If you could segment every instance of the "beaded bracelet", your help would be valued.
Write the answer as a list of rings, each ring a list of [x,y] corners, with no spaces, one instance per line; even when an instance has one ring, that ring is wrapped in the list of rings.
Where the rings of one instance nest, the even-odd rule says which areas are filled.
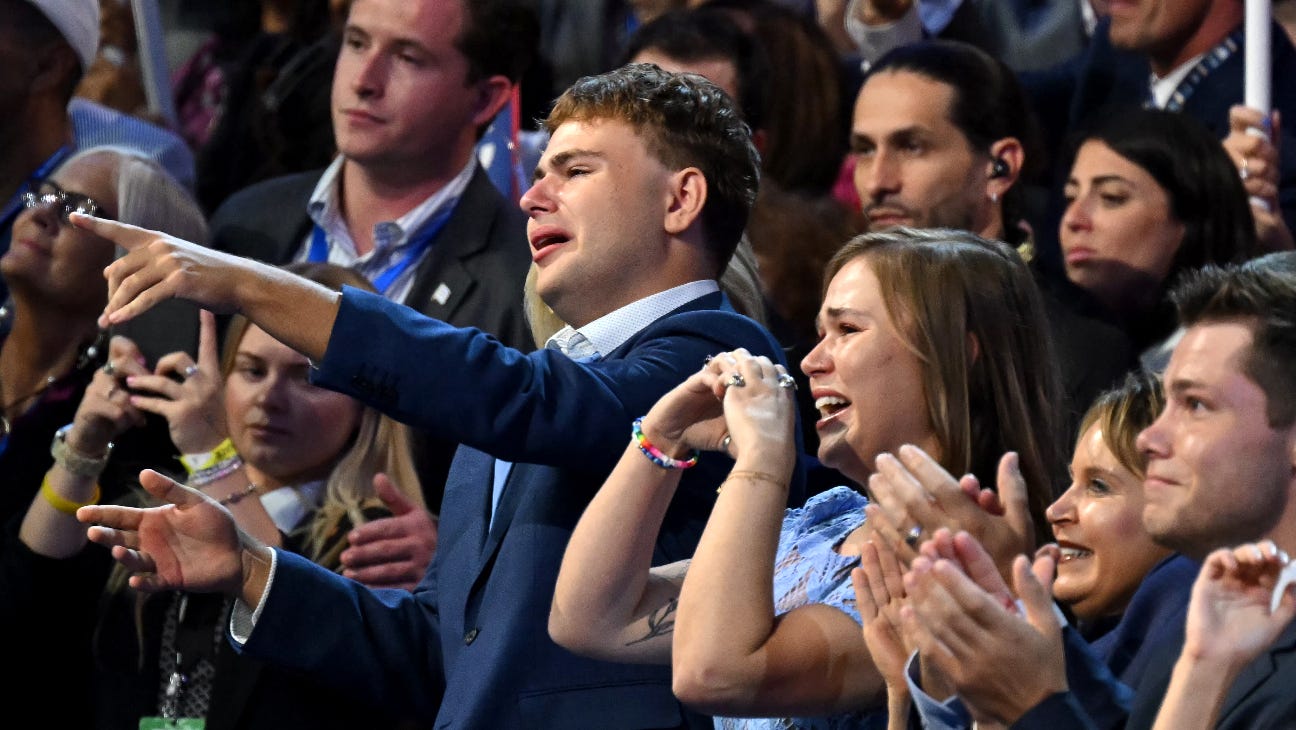
[[[698,462],[699,454],[698,450],[693,450],[691,457],[685,460],[676,459],[666,454],[649,442],[642,429],[642,416],[633,421],[632,428],[632,435],[642,453],[657,466],[668,469],[686,469],[695,466]]]
[[[47,474],[43,479],[40,492],[43,498],[55,509],[64,514],[75,515],[78,509],[82,507],[97,504],[101,497],[101,487],[96,483],[95,488],[90,500],[84,503],[78,503],[66,498],[54,491]]]
[[[781,481],[774,476],[768,473],[752,470],[736,470],[731,472],[716,490],[717,495],[723,490],[725,484],[732,480],[739,480],[744,479],[754,481],[763,481],[780,488],[787,486],[786,483]]]
[[[232,456],[207,469],[194,472],[188,482],[189,486],[200,487],[212,483],[232,474],[244,465],[239,454],[235,453]]]

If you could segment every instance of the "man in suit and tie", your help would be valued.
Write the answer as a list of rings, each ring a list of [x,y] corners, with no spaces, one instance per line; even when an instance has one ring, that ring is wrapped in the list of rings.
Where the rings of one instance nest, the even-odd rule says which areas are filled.
[[[1165,371],[1166,406],[1156,421],[1139,435],[1137,444],[1148,460],[1142,524],[1155,541],[1199,562],[1214,550],[1269,540],[1279,549],[1296,555],[1296,280],[1293,253],[1273,255],[1226,269],[1208,268],[1185,281],[1173,294],[1185,331]],[[982,718],[989,716],[1017,728],[1152,727],[1177,661],[1191,663],[1200,657],[1179,657],[1184,639],[1184,613],[1172,617],[1176,630],[1159,634],[1170,638],[1150,652],[1148,665],[1129,702],[1129,689],[1119,685],[1068,631],[1059,638],[1057,621],[1014,617],[998,609],[980,612],[992,598],[962,578],[917,613],[933,639],[947,645],[966,631],[926,620],[939,605],[993,619],[977,621],[977,640],[970,645],[974,660],[962,667],[955,682],[961,698]],[[1218,708],[1218,728],[1288,727],[1296,707],[1288,670],[1296,667],[1296,627],[1293,623],[1253,662],[1240,669]],[[1040,666],[1004,666],[993,659],[1000,649],[1018,656],[1054,656]],[[1066,668],[1059,645],[1065,643]],[[1035,650],[1053,646],[1043,655]]]
[[[370,278],[384,296],[454,325],[481,328],[513,347],[531,349],[521,297],[529,260],[525,248],[524,218],[513,201],[504,200],[476,159],[476,140],[504,105],[535,54],[539,25],[531,8],[516,0],[356,0],[350,8],[335,69],[331,102],[334,136],[339,153],[329,168],[262,181],[231,196],[212,217],[211,247],[274,264],[314,259],[351,267]],[[439,511],[442,488],[456,444],[418,431],[415,438],[416,460],[430,510]]]
[[[523,200],[539,294],[567,326],[549,346],[527,356],[476,330],[457,328],[357,290],[337,295],[267,266],[102,220],[77,219],[131,250],[110,273],[111,301],[105,321],[126,319],[159,301],[179,295],[225,312],[236,309],[316,362],[315,383],[349,393],[399,418],[461,442],[447,485],[439,550],[417,591],[373,591],[276,550],[241,540],[216,505],[158,475],[142,474],[144,484],[186,506],[158,511],[86,511],[85,517],[124,528],[147,519],[189,546],[174,552],[162,544],[126,538],[138,552],[118,552],[134,568],[158,572],[136,585],[225,592],[242,598],[232,631],[245,652],[355,689],[371,700],[457,728],[655,728],[711,725],[678,705],[665,667],[621,665],[574,656],[549,640],[546,626],[557,570],[571,531],[591,496],[630,443],[630,423],[713,354],[741,347],[782,362],[778,343],[756,323],[733,312],[715,282],[739,240],[756,192],[759,162],[747,128],[725,94],[699,76],[667,74],[652,66],[634,65],[578,82],[559,99],[546,124],[553,136]],[[656,542],[655,559],[664,563],[692,555],[728,459],[706,453],[684,478]],[[97,539],[129,534],[94,530]],[[802,498],[799,478],[790,499]]]

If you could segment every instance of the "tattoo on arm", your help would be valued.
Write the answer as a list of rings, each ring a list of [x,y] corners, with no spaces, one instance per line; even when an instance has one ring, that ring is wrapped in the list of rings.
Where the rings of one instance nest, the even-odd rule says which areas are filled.
[[[673,632],[674,622],[674,616],[677,608],[678,598],[672,597],[665,605],[655,610],[647,616],[648,629],[647,634],[641,638],[628,642],[625,646],[632,646],[658,637],[667,635]]]

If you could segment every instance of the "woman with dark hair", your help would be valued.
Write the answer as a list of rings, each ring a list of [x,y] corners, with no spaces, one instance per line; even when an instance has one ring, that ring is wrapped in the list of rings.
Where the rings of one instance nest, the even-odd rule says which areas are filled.
[[[1064,190],[1067,203],[1059,233],[1067,278],[1094,297],[1105,316],[1130,334],[1137,350],[1154,353],[1174,329],[1174,316],[1165,295],[1181,273],[1210,263],[1221,264],[1248,259],[1256,250],[1256,232],[1248,201],[1235,166],[1216,138],[1197,122],[1186,115],[1156,110],[1133,109],[1103,118],[1080,139]]]
[[[847,486],[813,496],[803,508],[785,511],[789,475],[795,467],[794,396],[790,376],[766,360],[739,351],[719,354],[636,423],[636,436],[573,532],[559,576],[548,628],[557,642],[577,652],[624,661],[673,664],[675,691],[682,701],[717,715],[773,718],[744,720],[717,718],[718,728],[857,727],[862,713],[882,708],[883,682],[862,641],[849,575],[866,540],[896,538],[894,529],[865,519],[866,496]],[[1002,558],[1033,549],[1045,531],[1044,511],[1059,462],[1054,427],[1058,388],[1039,297],[1027,266],[1012,248],[962,231],[897,229],[856,237],[828,264],[826,290],[818,319],[820,342],[802,362],[818,406],[819,459],[859,484],[869,484],[882,454],[898,452],[905,443],[920,446],[951,474],[975,474],[986,484],[996,484],[996,472],[1025,480],[1019,531],[985,523],[982,535],[1002,548]],[[726,450],[737,462],[723,485],[692,562],[651,568],[653,539],[679,482],[677,464],[695,449]],[[980,514],[981,507],[960,492],[961,505]],[[1019,458],[1000,460],[1011,449]],[[921,524],[924,533],[941,525]]]

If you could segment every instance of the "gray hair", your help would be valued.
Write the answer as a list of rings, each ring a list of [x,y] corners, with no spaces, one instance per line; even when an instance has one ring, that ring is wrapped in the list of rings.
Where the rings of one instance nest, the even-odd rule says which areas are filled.
[[[116,182],[118,218],[120,222],[166,233],[188,241],[205,244],[207,239],[207,227],[204,214],[190,193],[155,161],[137,150],[119,145],[102,145],[79,150],[64,162],[63,166],[86,157],[108,153],[117,159],[117,173]]]

